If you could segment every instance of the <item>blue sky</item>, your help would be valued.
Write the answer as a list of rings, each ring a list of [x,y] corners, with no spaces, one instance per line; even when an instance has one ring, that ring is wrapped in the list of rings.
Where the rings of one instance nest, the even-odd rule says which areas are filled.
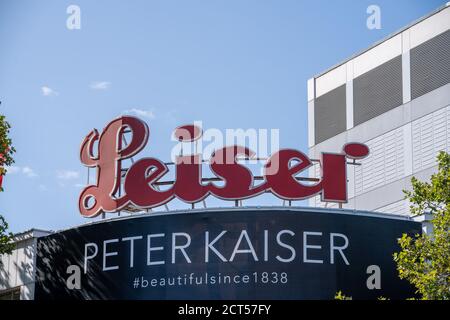
[[[5,192],[0,194],[0,213],[6,217],[14,233],[33,227],[56,230],[87,222],[78,214],[77,203],[82,184],[86,183],[86,170],[79,161],[79,146],[84,136],[93,128],[102,129],[106,123],[126,110],[143,110],[151,132],[150,142],[142,154],[168,160],[173,143],[169,136],[176,126],[202,119],[204,128],[280,128],[280,145],[307,151],[307,115],[306,80],[446,3],[436,0],[359,0],[271,1],[265,0],[179,1],[98,1],[2,0],[0,4],[0,91],[1,109],[13,127],[11,135],[17,151],[15,168],[4,179]],[[370,30],[366,28],[367,7],[373,3],[381,7],[382,30]],[[67,8],[71,3],[81,7],[81,30],[66,29]],[[247,204],[279,204],[280,200],[267,196],[262,200],[248,200]],[[187,205],[175,204],[171,208],[187,208]]]

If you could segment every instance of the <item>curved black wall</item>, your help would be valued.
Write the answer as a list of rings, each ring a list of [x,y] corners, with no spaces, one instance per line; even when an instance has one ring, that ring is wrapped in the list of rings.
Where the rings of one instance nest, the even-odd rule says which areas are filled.
[[[232,209],[196,211],[173,214],[150,214],[132,218],[113,220],[71,229],[39,239],[37,260],[38,278],[35,291],[35,299],[64,299],[68,298],[107,299],[333,299],[336,292],[340,290],[356,299],[370,299],[382,296],[395,299],[413,296],[413,290],[406,282],[398,278],[392,256],[393,252],[398,251],[397,239],[404,233],[421,233],[421,224],[407,220],[347,211],[293,208],[264,208],[260,209]],[[381,289],[369,289],[367,285],[367,268],[372,265],[379,266],[381,273]],[[80,289],[68,289],[67,281],[76,285],[77,269],[80,275]]]

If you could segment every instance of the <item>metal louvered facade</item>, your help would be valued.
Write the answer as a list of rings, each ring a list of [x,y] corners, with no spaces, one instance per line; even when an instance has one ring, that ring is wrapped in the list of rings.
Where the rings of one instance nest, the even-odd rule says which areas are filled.
[[[353,89],[354,101],[354,124],[358,125],[388,111],[402,104],[402,60],[401,55],[354,79]]]
[[[340,133],[346,131],[346,91],[345,84],[321,96],[315,100],[315,135],[317,143],[319,143]]]
[[[450,83],[450,32],[449,30],[441,34],[416,47],[411,50],[411,96],[413,100],[440,87]]]
[[[403,190],[411,188],[411,176],[426,182],[437,169],[437,156],[440,151],[450,152],[450,5],[447,5],[369,48],[308,81],[308,94],[309,156],[319,160],[322,152],[342,152],[342,147],[348,142],[359,142],[368,145],[370,152],[368,157],[358,161],[359,166],[347,166],[348,182],[348,201],[343,208],[409,215],[409,203],[404,198]],[[309,201],[312,207],[339,207],[336,203],[322,202],[320,195]],[[321,178],[320,163],[315,162],[309,172],[311,177]],[[336,115],[337,111],[344,113]]]
[[[440,151],[450,152],[450,106],[440,109],[416,120],[412,122],[413,163],[413,171],[418,172],[429,167],[437,165],[436,158],[436,154]]]

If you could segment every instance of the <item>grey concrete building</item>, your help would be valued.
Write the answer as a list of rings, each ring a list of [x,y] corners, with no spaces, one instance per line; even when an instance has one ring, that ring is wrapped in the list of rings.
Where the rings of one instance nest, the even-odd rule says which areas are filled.
[[[371,153],[367,158],[361,161],[361,166],[348,165],[349,185],[349,201],[344,208],[403,214],[409,214],[409,204],[405,201],[402,190],[410,187],[411,176],[427,180],[437,168],[435,158],[440,149],[450,152],[450,6],[447,5],[424,17],[358,54],[309,80],[307,84],[308,98],[309,152],[312,158],[318,158],[321,151],[330,151],[339,152],[346,142],[361,142],[369,145]],[[336,204],[320,202],[320,196],[310,200],[310,205],[334,207]],[[310,176],[318,176],[321,168],[317,165],[310,169]]]
[[[317,159],[322,151],[340,152],[346,142],[364,142],[370,147],[371,153],[359,166],[348,165],[349,185],[349,201],[343,208],[373,211],[406,215],[410,206],[403,198],[402,190],[408,188],[411,175],[426,180],[436,169],[435,158],[439,150],[450,150],[450,7],[443,7],[360,53],[322,73],[308,81],[308,104],[309,150],[311,158]],[[52,232],[33,229],[14,236],[15,250],[9,255],[0,255],[0,299],[33,299],[36,276],[36,249],[37,239]],[[320,202],[320,196],[309,200],[312,207],[334,207],[338,205]],[[429,232],[429,216],[425,215],[416,219],[424,224],[424,231]],[[320,167],[316,165],[310,169],[310,176],[319,176]]]
[[[44,236],[48,235],[52,232],[36,229],[32,229],[15,235],[14,236],[13,241],[15,245],[15,248],[10,255],[4,254],[0,256],[0,300],[29,300],[34,298],[34,292],[36,269],[36,247],[38,238]]]

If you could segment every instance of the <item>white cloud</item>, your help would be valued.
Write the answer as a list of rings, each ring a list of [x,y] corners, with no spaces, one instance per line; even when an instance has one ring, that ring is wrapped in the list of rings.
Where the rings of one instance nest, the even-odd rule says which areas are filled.
[[[95,81],[90,84],[90,88],[94,90],[106,90],[110,88],[111,82],[105,81]]]
[[[85,187],[85,185],[80,183],[76,183],[78,184],[74,184],[74,187],[79,188]]]
[[[6,167],[7,173],[8,174],[16,174],[20,173],[24,175],[29,178],[33,178],[38,177],[38,174],[35,173],[33,169],[28,166],[21,167],[17,166],[9,166],[11,167]]]
[[[127,110],[124,111],[124,114],[134,114],[138,116],[143,117],[150,119],[155,119],[155,115],[153,110],[146,110],[134,108]]]
[[[7,173],[8,174],[15,174],[21,172],[21,168],[16,166],[9,166],[11,167],[6,167]]]
[[[26,176],[30,178],[34,178],[38,176],[34,171],[34,170],[27,166],[26,166],[22,168],[22,173]]]
[[[58,179],[65,180],[78,179],[80,175],[79,172],[70,170],[60,170],[58,171],[57,172],[57,177]]]
[[[38,186],[38,190],[43,192],[48,191],[48,189],[45,185],[41,184]]]
[[[51,88],[47,86],[42,86],[41,88],[41,92],[43,96],[54,96],[58,95],[58,92],[57,92]]]

